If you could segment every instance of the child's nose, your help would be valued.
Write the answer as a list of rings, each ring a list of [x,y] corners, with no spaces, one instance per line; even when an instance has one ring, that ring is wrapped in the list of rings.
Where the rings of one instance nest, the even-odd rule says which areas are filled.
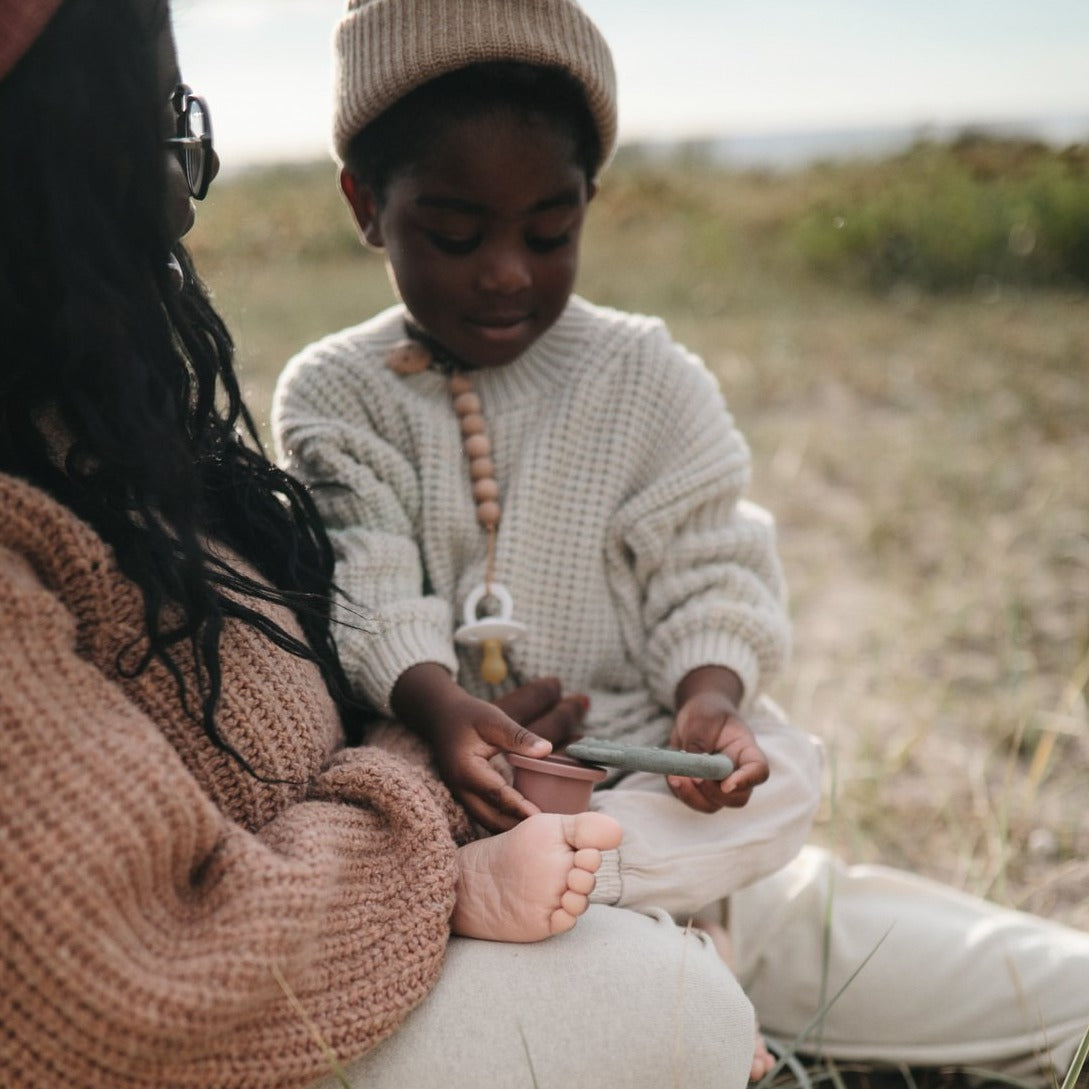
[[[482,255],[483,260],[479,272],[479,285],[482,290],[502,294],[513,294],[531,286],[532,279],[528,263],[524,254],[515,246],[494,246],[488,248]]]

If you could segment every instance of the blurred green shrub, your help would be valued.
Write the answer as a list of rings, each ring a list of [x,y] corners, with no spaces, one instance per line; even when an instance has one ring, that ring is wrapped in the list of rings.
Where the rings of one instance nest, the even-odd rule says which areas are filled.
[[[919,143],[903,154],[885,161],[829,170],[821,193],[795,223],[791,235],[802,256],[816,272],[886,289],[900,282],[937,292],[997,283],[1048,286],[1089,284],[1089,147],[1076,147],[1060,152],[1036,143],[1002,140],[967,134],[950,144]]]

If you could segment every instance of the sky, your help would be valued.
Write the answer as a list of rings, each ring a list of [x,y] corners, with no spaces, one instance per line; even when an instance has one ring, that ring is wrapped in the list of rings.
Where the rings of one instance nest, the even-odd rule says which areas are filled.
[[[621,141],[708,138],[894,126],[920,127],[1046,119],[1069,140],[1089,138],[1089,0],[675,0],[654,4],[625,0],[582,0],[611,45],[618,73]],[[345,7],[345,0],[173,0],[175,29],[184,78],[209,101],[224,169],[256,162],[319,157],[327,153],[331,90],[331,31]]]

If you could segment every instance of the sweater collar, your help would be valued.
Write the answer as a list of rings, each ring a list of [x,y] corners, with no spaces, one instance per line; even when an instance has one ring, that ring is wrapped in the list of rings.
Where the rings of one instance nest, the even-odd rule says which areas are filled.
[[[558,320],[522,354],[504,366],[473,370],[471,374],[474,386],[495,410],[544,396],[551,396],[571,384],[577,370],[586,365],[588,340],[594,327],[592,306],[578,296],[572,296]]]

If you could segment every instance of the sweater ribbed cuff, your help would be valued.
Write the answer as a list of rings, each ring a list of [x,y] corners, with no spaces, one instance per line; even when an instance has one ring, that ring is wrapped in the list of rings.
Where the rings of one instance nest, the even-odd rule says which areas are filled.
[[[602,857],[600,866],[595,875],[595,886],[589,897],[591,903],[613,906],[619,902],[622,890],[622,882],[620,870],[620,858],[618,849],[609,849],[601,852]]]
[[[421,663],[434,662],[449,670],[452,676],[458,676],[459,663],[450,639],[441,635],[425,622],[413,621],[385,624],[379,620],[372,638],[361,640],[349,658],[351,680],[383,715],[392,716],[390,698],[396,682],[406,670]]]
[[[749,705],[756,694],[761,677],[760,663],[757,654],[750,644],[730,634],[713,630],[692,633],[669,649],[657,678],[659,690],[655,694],[664,707],[673,707],[676,688],[680,681],[693,670],[705,666],[722,666],[730,669],[738,675],[743,685],[743,707]]]

